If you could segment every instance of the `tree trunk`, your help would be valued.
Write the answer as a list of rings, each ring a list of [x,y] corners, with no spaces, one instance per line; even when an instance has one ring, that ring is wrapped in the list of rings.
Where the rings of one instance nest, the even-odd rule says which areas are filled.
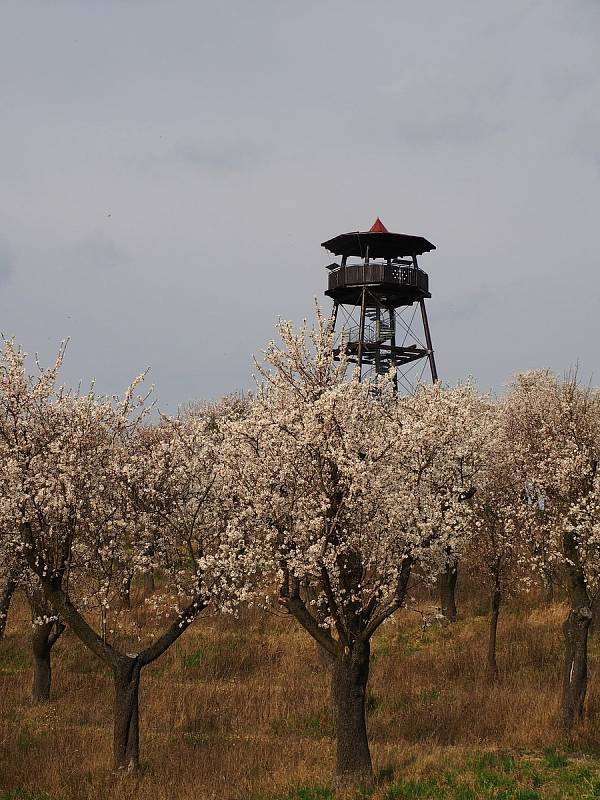
[[[600,630],[600,592],[597,591],[592,600],[591,606],[592,616],[589,631],[591,635],[596,635]]]
[[[497,629],[501,603],[501,591],[497,584],[493,589],[491,595],[491,609],[489,627],[488,649],[487,658],[487,666],[488,674],[494,681],[498,676],[498,670],[496,656]]]
[[[33,671],[32,694],[32,703],[46,702],[50,699],[51,679],[51,647],[49,641],[53,626],[54,625],[50,622],[39,624],[34,624],[32,633]]]
[[[51,677],[51,648],[49,641],[53,626],[54,625],[50,622],[39,624],[34,624],[32,632],[33,670],[32,695],[32,703],[46,702],[50,699]]]
[[[32,634],[31,638],[33,661],[32,702],[37,703],[47,702],[50,698],[52,674],[51,661],[51,651],[65,629],[63,622],[55,616],[52,607],[46,600],[42,588],[38,586],[29,586],[26,590],[26,595],[30,606],[32,618]]]
[[[114,687],[114,718],[113,759],[115,771],[135,772],[139,767],[139,684],[141,668],[135,658],[122,657],[113,669]]]
[[[563,670],[561,707],[560,714],[562,726],[567,730],[581,720],[584,714],[584,707],[587,688],[587,652],[589,628],[592,617],[591,603],[587,589],[576,540],[573,530],[567,530],[562,537],[563,552],[566,558],[565,568],[571,608],[568,616],[563,625],[563,631],[565,643],[565,652]]]
[[[33,672],[32,691],[32,703],[38,703],[47,702],[50,698],[52,672],[51,663],[51,650],[64,631],[65,627],[60,621],[56,620],[39,624],[34,623],[32,633]]]
[[[0,594],[0,641],[4,638],[5,630],[12,596],[16,588],[17,584],[13,577],[9,576],[6,580]]]
[[[147,595],[152,594],[155,590],[155,586],[154,573],[151,569],[143,572],[143,584],[144,594]]]
[[[446,620],[452,623],[456,622],[457,614],[455,595],[458,574],[456,562],[447,565],[446,569],[440,575],[438,579],[438,584],[440,599],[441,613]]]
[[[366,691],[369,672],[370,643],[357,641],[348,654],[340,654],[335,663],[333,673],[333,686],[335,703],[337,747],[336,760],[336,777],[342,782],[371,782],[373,774],[367,734],[366,719]]]
[[[119,594],[123,610],[124,609],[131,609],[131,591],[132,575],[128,572],[123,579],[121,585],[119,589]]]
[[[588,634],[592,613],[588,605],[577,608],[572,608],[563,625],[563,631],[565,642],[565,655],[563,667],[561,714],[561,723],[564,728],[569,729],[583,718],[585,700],[587,688],[587,656]]]

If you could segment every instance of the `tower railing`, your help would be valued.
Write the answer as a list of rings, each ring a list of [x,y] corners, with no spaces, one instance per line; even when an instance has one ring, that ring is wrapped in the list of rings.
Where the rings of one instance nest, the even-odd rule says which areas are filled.
[[[420,291],[428,294],[428,275],[421,269],[403,265],[382,263],[370,263],[368,264],[346,265],[332,271],[328,277],[328,290],[332,291],[339,287],[346,286],[370,284],[387,284],[414,287]]]

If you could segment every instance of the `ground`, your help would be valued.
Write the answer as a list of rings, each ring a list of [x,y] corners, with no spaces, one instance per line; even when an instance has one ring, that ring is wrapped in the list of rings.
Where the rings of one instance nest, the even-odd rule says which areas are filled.
[[[207,617],[192,627],[164,657],[144,672],[141,696],[141,744],[143,768],[139,777],[116,778],[111,772],[111,678],[102,665],[67,632],[55,648],[53,700],[49,705],[33,707],[29,701],[30,672],[27,613],[19,597],[12,611],[6,640],[0,644],[0,800],[205,800],[327,800],[334,796],[331,786],[334,752],[327,672],[312,641],[289,619],[247,612],[239,620]],[[418,615],[405,611],[381,630],[375,641],[368,703],[370,739],[378,784],[369,794],[373,799],[430,798],[521,800],[600,797],[600,698],[596,678],[600,642],[592,640],[588,720],[574,736],[566,738],[556,725],[560,676],[561,624],[566,609],[558,603],[546,607],[529,599],[506,610],[499,629],[500,682],[491,685],[483,670],[486,641],[485,606],[461,600],[462,617],[455,626],[422,628]]]

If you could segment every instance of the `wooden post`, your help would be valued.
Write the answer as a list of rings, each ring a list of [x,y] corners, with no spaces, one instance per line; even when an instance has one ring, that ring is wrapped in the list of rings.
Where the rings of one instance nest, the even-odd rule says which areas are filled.
[[[419,302],[425,337],[432,380],[433,384],[437,382],[438,378],[435,362],[432,341],[425,306],[424,299],[420,297]],[[413,266],[415,270],[419,269],[416,255],[412,255]]]
[[[335,332],[335,328],[337,321],[337,317],[339,305],[338,301],[334,303],[332,314],[331,331],[333,335]],[[340,358],[342,354],[343,340],[343,331],[340,331],[339,338],[339,352]],[[332,342],[335,351],[335,337]]]
[[[332,315],[332,333],[335,329],[335,327],[337,320],[337,316],[339,304],[338,302],[334,302],[334,305]]]
[[[419,302],[423,324],[429,361],[430,365],[431,375],[433,383],[438,382],[438,376],[435,362],[433,349],[424,300],[422,297]]]

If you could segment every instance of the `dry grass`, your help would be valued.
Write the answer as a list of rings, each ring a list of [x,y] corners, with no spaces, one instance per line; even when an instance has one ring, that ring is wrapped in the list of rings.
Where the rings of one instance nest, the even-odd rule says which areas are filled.
[[[0,646],[0,792],[19,790],[25,793],[5,796],[35,800],[97,800],[101,798],[153,800],[173,800],[282,797],[294,787],[328,785],[333,769],[334,746],[328,699],[328,676],[311,641],[291,621],[250,615],[239,621],[210,618],[200,621],[160,661],[144,672],[141,696],[143,770],[140,777],[118,779],[111,775],[111,680],[104,668],[68,632],[55,648],[53,700],[47,707],[32,707],[29,702],[30,669],[26,610],[16,601],[5,640]],[[471,608],[455,626],[423,629],[409,612],[383,628],[374,643],[369,702],[369,727],[376,770],[416,781],[472,760],[478,753],[496,749],[513,753],[541,753],[546,748],[573,748],[580,752],[596,753],[600,740],[596,724],[600,702],[596,678],[597,646],[593,642],[588,710],[591,721],[568,743],[556,727],[563,607],[556,605],[547,608],[523,607],[506,613],[500,623],[499,662],[504,677],[494,686],[484,677],[486,618]],[[390,793],[381,788],[376,797],[440,797],[461,795]],[[463,794],[468,797],[509,795]]]

